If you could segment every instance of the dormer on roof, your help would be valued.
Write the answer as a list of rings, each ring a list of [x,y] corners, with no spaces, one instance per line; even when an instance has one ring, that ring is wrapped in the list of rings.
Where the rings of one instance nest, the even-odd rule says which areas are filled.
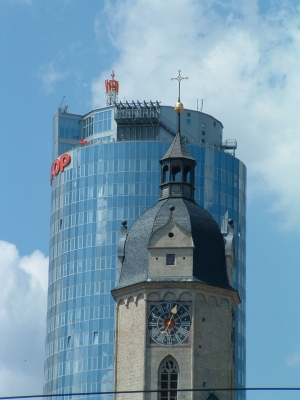
[[[155,278],[159,279],[163,277],[176,277],[193,278],[193,259],[194,243],[191,233],[177,223],[173,216],[174,206],[170,206],[170,215],[168,221],[162,226],[155,230],[151,235],[148,243],[149,257],[149,266],[148,275],[151,279]]]

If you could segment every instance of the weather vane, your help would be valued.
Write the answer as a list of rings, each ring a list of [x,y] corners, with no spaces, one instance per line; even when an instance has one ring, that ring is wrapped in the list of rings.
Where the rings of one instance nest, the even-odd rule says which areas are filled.
[[[179,68],[178,73],[179,73],[177,77],[175,78],[171,78],[171,80],[177,80],[179,85],[179,89],[178,102],[176,103],[174,108],[178,115],[178,131],[180,134],[180,115],[181,113],[184,109],[184,107],[180,100],[180,84],[182,80],[187,79],[189,78],[187,77],[182,77],[180,74],[181,70]]]
[[[187,79],[189,78],[187,77],[183,77],[180,75],[181,71],[179,68],[178,73],[179,73],[177,77],[175,78],[171,78],[172,82],[173,80],[177,80],[179,84],[179,89],[178,102],[180,102],[180,84],[182,80]]]

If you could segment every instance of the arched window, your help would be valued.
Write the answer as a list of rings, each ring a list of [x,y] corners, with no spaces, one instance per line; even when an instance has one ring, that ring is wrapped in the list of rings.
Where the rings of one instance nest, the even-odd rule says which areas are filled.
[[[177,182],[181,180],[180,175],[180,165],[176,163],[175,162],[172,166],[172,181],[176,182],[177,180]]]
[[[174,358],[170,356],[166,357],[160,365],[159,372],[159,390],[163,390],[159,393],[158,398],[160,400],[177,400],[177,393],[179,377],[179,370],[178,365]]]
[[[191,168],[190,166],[186,164],[184,167],[184,182],[192,183],[191,182]]]
[[[168,165],[165,165],[163,168],[163,183],[168,182],[169,180],[169,169]]]

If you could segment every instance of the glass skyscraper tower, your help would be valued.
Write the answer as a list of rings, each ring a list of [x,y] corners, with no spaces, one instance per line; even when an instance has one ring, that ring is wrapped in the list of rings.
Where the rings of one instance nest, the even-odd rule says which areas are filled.
[[[53,128],[53,164],[51,170],[51,182],[52,186],[50,256],[44,389],[44,394],[103,392],[112,391],[114,387],[114,352],[115,304],[110,292],[118,282],[119,270],[117,247],[121,223],[125,219],[129,228],[146,209],[156,203],[159,197],[160,171],[159,159],[165,154],[177,131],[177,116],[172,107],[164,106],[157,102],[118,102],[110,95],[107,87],[107,105],[83,115],[69,114],[66,108],[58,110],[54,115]],[[220,121],[205,113],[192,110],[184,110],[181,116],[181,133],[191,154],[197,162],[195,181],[195,201],[211,213],[225,234],[228,217],[234,220],[236,261],[234,284],[240,295],[241,302],[236,314],[236,387],[243,387],[245,383],[245,245],[246,169],[243,163],[235,157],[236,142],[232,140],[223,141],[223,127]],[[239,392],[236,398],[245,399],[245,392]]]

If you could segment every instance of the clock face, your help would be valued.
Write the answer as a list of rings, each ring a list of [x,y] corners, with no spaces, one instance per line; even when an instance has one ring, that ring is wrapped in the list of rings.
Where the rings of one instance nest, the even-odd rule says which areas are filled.
[[[150,344],[154,343],[166,346],[169,346],[183,344],[188,344],[191,327],[190,305],[185,303],[171,302],[163,302],[158,304],[151,304],[148,319],[148,331],[150,339]]]

